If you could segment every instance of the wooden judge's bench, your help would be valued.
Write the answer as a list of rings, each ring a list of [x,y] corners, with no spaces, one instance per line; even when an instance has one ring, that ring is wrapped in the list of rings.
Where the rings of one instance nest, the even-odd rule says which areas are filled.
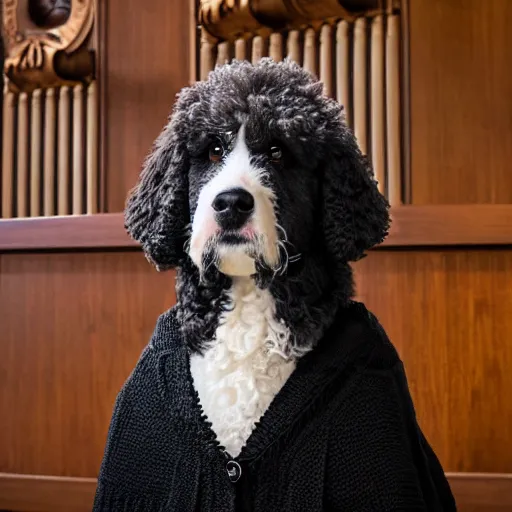
[[[144,158],[164,124],[178,90],[234,56],[255,61],[268,55],[278,60],[288,56],[323,79],[326,93],[345,104],[347,120],[373,164],[381,189],[392,205],[393,228],[387,241],[355,266],[358,298],[377,314],[404,360],[420,423],[447,471],[461,512],[512,511],[512,56],[512,0],[204,0],[197,5],[190,0],[2,0],[2,20],[4,85],[2,107],[2,158],[0,198],[0,511],[43,512],[90,511],[114,399],[148,340],[158,315],[175,302],[173,273],[158,274],[124,232],[122,214],[126,194],[135,183]]]

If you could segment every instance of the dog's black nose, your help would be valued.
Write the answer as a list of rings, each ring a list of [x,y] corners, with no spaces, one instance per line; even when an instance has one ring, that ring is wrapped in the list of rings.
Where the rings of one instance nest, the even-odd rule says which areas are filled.
[[[249,192],[241,188],[230,189],[217,195],[214,200],[212,206],[216,213],[216,219],[222,229],[238,229],[242,227],[249,218],[254,209],[254,198]]]

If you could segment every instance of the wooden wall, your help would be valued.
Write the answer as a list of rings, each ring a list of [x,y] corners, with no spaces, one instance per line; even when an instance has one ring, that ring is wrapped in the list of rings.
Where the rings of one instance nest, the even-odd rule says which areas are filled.
[[[96,476],[103,450],[114,398],[136,362],[154,327],[157,316],[175,302],[173,274],[159,274],[151,269],[142,254],[138,252],[47,253],[5,254],[1,255],[0,292],[0,307],[2,322],[1,349],[0,402],[6,414],[0,415],[0,437],[3,446],[0,452],[0,472],[6,473],[90,477]]]
[[[356,265],[357,295],[377,314],[404,359],[421,424],[451,477],[462,511],[512,511],[512,379],[512,235],[501,223],[503,208],[486,210],[490,222],[500,226],[501,241],[493,246],[481,245],[486,236],[478,222],[466,220],[465,239],[471,240],[473,222],[475,245],[453,246],[447,237],[435,237],[443,228],[443,204],[512,203],[511,137],[512,35],[507,24],[512,13],[510,0],[411,0],[407,3],[410,26],[410,194],[413,204],[395,215],[400,226],[407,212],[421,211],[420,234],[409,224],[411,246],[402,232],[399,245],[377,249]],[[117,393],[148,340],[158,315],[174,303],[174,275],[154,271],[136,248],[111,248],[100,230],[97,242],[59,244],[46,223],[40,232],[29,226],[26,232],[39,237],[39,249],[29,249],[30,241],[2,245],[2,235],[13,240],[13,230],[0,223],[0,394],[0,509],[44,512],[89,510],[113,403]],[[183,0],[156,0],[141,3],[134,0],[108,0],[106,39],[105,167],[107,212],[121,212],[127,191],[134,183],[143,159],[166,118],[175,93],[190,80],[190,29],[189,4]],[[465,218],[448,218],[454,237]],[[50,249],[42,249],[46,232],[52,235]],[[471,207],[460,211],[476,215]],[[95,229],[88,223],[88,237]]]
[[[512,2],[507,0],[410,0],[410,61],[411,129],[411,195],[413,204],[512,203],[512,145],[505,142],[512,132],[512,103],[507,100],[512,91],[512,75],[509,64],[512,59],[511,36],[507,20],[512,16]]]
[[[123,210],[127,192],[135,184],[142,160],[149,151],[154,140],[165,124],[176,94],[181,88],[189,83],[190,73],[190,55],[193,49],[189,46],[192,23],[189,0],[152,0],[148,2],[133,0],[108,0],[108,28],[106,50],[107,73],[105,78],[107,96],[104,113],[106,120],[106,156],[105,163],[107,211],[118,212]]]

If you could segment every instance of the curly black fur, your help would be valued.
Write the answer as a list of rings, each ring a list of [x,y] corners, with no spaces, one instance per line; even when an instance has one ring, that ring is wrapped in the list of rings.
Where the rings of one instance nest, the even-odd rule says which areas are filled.
[[[129,199],[126,211],[126,226],[131,235],[140,242],[147,256],[160,270],[178,266],[178,312],[191,350],[199,350],[213,337],[220,313],[228,306],[228,291],[232,281],[210,266],[209,274],[201,280],[198,271],[187,255],[184,247],[200,190],[215,171],[203,155],[209,141],[226,133],[236,133],[244,119],[248,145],[257,164],[267,170],[268,185],[275,191],[277,219],[287,234],[288,252],[296,256],[283,274],[276,274],[261,263],[257,265],[256,283],[261,287],[269,288],[276,301],[277,315],[292,329],[294,345],[310,345],[319,339],[330,324],[338,308],[344,306],[353,294],[352,272],[349,263],[362,257],[365,251],[384,240],[389,226],[388,203],[378,191],[371,168],[359,149],[352,133],[345,125],[341,105],[323,95],[321,83],[292,61],[277,63],[264,58],[256,65],[238,61],[218,68],[210,74],[208,80],[183,89],[179,96],[169,123],[158,139],[147,161],[139,183]],[[277,142],[285,150],[281,165],[274,165],[267,159],[268,148]]]

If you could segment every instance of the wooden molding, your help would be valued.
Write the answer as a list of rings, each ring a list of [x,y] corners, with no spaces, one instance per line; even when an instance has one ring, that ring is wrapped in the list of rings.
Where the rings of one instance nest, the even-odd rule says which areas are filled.
[[[458,246],[493,246],[512,245],[512,205],[492,205],[449,205],[403,206],[391,208],[392,225],[389,236],[380,247],[384,249],[399,247]],[[134,248],[138,246],[125,232],[123,213],[118,213],[105,214],[11,219],[0,220],[0,252],[19,250],[119,248]]]
[[[21,250],[64,249],[109,248],[130,248],[138,245],[129,237],[124,228],[124,219],[122,214],[96,214],[94,215],[60,216],[19,219],[0,220],[0,251]]]
[[[93,503],[97,482],[95,478],[77,478],[12,474],[0,473],[0,510],[31,512],[90,512]]]
[[[24,3],[20,0],[10,0],[4,4],[3,21],[3,31],[5,36],[6,54],[4,69],[10,89],[15,92],[29,92],[37,88],[65,85],[73,85],[80,81],[92,77],[94,72],[94,58],[84,43],[90,34],[94,19],[94,0],[71,0],[63,3],[63,8],[50,10],[39,0]]]
[[[214,40],[233,40],[248,34],[255,34],[262,31],[273,29],[295,28],[334,18],[353,19],[357,16],[365,13],[382,11],[382,3],[378,0],[320,0],[313,2],[305,2],[297,0],[245,0],[238,2],[231,0],[200,0],[199,13],[199,22]]]
[[[465,205],[410,205],[391,208],[392,225],[389,235],[381,247],[444,246],[460,246],[512,245],[512,204],[469,204]]]
[[[452,491],[456,498],[458,510],[462,512],[504,512],[512,510],[512,474],[469,473],[447,473]]]
[[[0,473],[0,510],[32,512],[88,512],[92,509],[97,482],[95,478],[78,478],[12,474]],[[462,512],[503,512],[512,510],[512,474],[472,473],[446,473],[456,499],[458,509]]]

